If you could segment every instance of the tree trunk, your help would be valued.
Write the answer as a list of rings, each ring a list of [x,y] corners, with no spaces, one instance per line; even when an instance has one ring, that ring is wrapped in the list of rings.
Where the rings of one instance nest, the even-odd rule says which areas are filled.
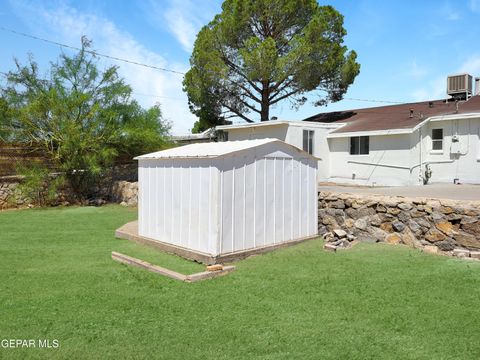
[[[264,81],[261,94],[262,96],[261,101],[262,99],[261,106],[261,121],[268,121],[269,119],[269,84],[265,82]]]

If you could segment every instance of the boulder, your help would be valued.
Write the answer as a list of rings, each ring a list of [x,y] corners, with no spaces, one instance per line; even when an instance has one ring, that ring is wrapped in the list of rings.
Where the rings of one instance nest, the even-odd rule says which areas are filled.
[[[337,229],[333,230],[334,235],[335,235],[339,238],[341,239],[346,237],[347,236],[347,232],[341,229]]]
[[[399,234],[395,233],[391,233],[386,236],[385,241],[390,244],[397,244],[401,243],[402,240]]]
[[[345,209],[345,204],[343,200],[337,200],[335,201],[331,202],[330,201],[329,206],[336,209]]]
[[[411,210],[413,206],[411,205],[413,204],[407,203],[401,203],[396,206],[402,210],[407,211]]]
[[[463,249],[462,249],[457,248],[453,250],[453,256],[459,257],[461,258],[465,258],[470,257],[470,251]]]
[[[374,216],[370,217],[370,223],[372,226],[376,226],[377,227],[381,225],[382,221],[379,215],[372,215]]]
[[[429,242],[433,242],[442,241],[446,239],[446,236],[441,232],[435,229],[430,229],[425,236],[425,239],[429,241]]]
[[[405,229],[405,225],[400,221],[396,220],[398,221],[394,221],[392,224],[393,229],[397,232],[401,232]]]
[[[473,235],[467,233],[461,232],[457,232],[453,234],[454,238],[459,245],[468,248],[473,248],[480,249],[480,239],[478,239]]]
[[[472,222],[474,221],[467,223],[463,223],[461,227],[463,231],[464,231],[470,234],[480,236],[480,221]]]
[[[449,238],[448,238],[445,240],[436,242],[435,244],[440,250],[445,251],[451,251],[456,247],[456,243],[453,239]]]
[[[448,221],[442,221],[435,224],[435,225],[437,229],[444,233],[444,234],[449,236],[453,234],[453,224]]]
[[[360,230],[366,230],[368,226],[368,224],[365,218],[359,218],[361,219],[357,219],[354,224],[355,228],[359,229]]]
[[[421,228],[419,224],[415,221],[411,219],[410,219],[407,224],[411,231],[415,232],[414,233],[420,230]]]

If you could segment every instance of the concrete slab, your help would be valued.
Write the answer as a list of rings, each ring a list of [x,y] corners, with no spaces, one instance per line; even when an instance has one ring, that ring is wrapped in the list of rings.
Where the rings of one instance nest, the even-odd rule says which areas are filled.
[[[133,221],[124,225],[115,231],[115,235],[117,238],[126,239],[134,242],[152,247],[162,251],[178,255],[185,258],[209,265],[221,263],[228,263],[240,260],[253,255],[256,255],[291,246],[309,240],[315,239],[319,237],[319,235],[296,239],[286,242],[235,252],[214,256],[189,249],[177,246],[141,236],[138,233],[138,221]]]
[[[388,196],[401,196],[414,198],[419,197],[437,199],[460,200],[476,201],[480,200],[480,185],[470,185],[464,184],[460,185],[448,184],[433,184],[422,186],[392,187],[363,187],[335,185],[327,185],[319,185],[318,190],[337,193],[343,193],[362,194],[367,195],[372,194]]]

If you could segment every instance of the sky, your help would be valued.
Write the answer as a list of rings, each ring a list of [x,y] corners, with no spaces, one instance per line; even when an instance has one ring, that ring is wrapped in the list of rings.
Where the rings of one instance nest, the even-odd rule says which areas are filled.
[[[467,72],[474,76],[480,76],[480,0],[333,0],[320,1],[320,5],[332,5],[345,16],[344,25],[346,31],[345,46],[357,52],[361,70],[342,101],[322,107],[314,107],[315,96],[309,96],[309,101],[299,109],[292,109],[288,99],[271,109],[271,115],[283,120],[300,120],[321,112],[380,106],[382,101],[409,102],[446,98],[446,79],[448,75]],[[81,35],[85,35],[93,41],[93,48],[100,53],[182,72],[188,71],[190,57],[196,35],[202,26],[208,23],[220,11],[222,2],[218,0],[157,0],[119,1],[85,0],[79,1],[57,0],[52,1],[14,0],[0,0],[0,26],[65,44],[79,47]],[[186,94],[182,91],[182,75],[101,58],[101,68],[114,64],[119,66],[119,72],[133,88],[133,95],[144,108],[160,103],[164,118],[172,122],[172,134],[188,134],[196,118],[189,112]],[[31,52],[43,71],[47,71],[50,61],[55,61],[61,52],[72,54],[73,50],[0,30],[0,73],[14,69],[14,58],[25,64]]]

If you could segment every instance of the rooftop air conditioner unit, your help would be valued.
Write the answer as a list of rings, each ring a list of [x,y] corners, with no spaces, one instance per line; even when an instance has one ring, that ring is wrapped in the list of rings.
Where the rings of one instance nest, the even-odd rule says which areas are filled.
[[[472,93],[472,81],[473,79],[471,75],[467,74],[460,74],[456,75],[448,76],[447,81],[447,94],[452,96],[462,94],[467,94],[469,97]]]

